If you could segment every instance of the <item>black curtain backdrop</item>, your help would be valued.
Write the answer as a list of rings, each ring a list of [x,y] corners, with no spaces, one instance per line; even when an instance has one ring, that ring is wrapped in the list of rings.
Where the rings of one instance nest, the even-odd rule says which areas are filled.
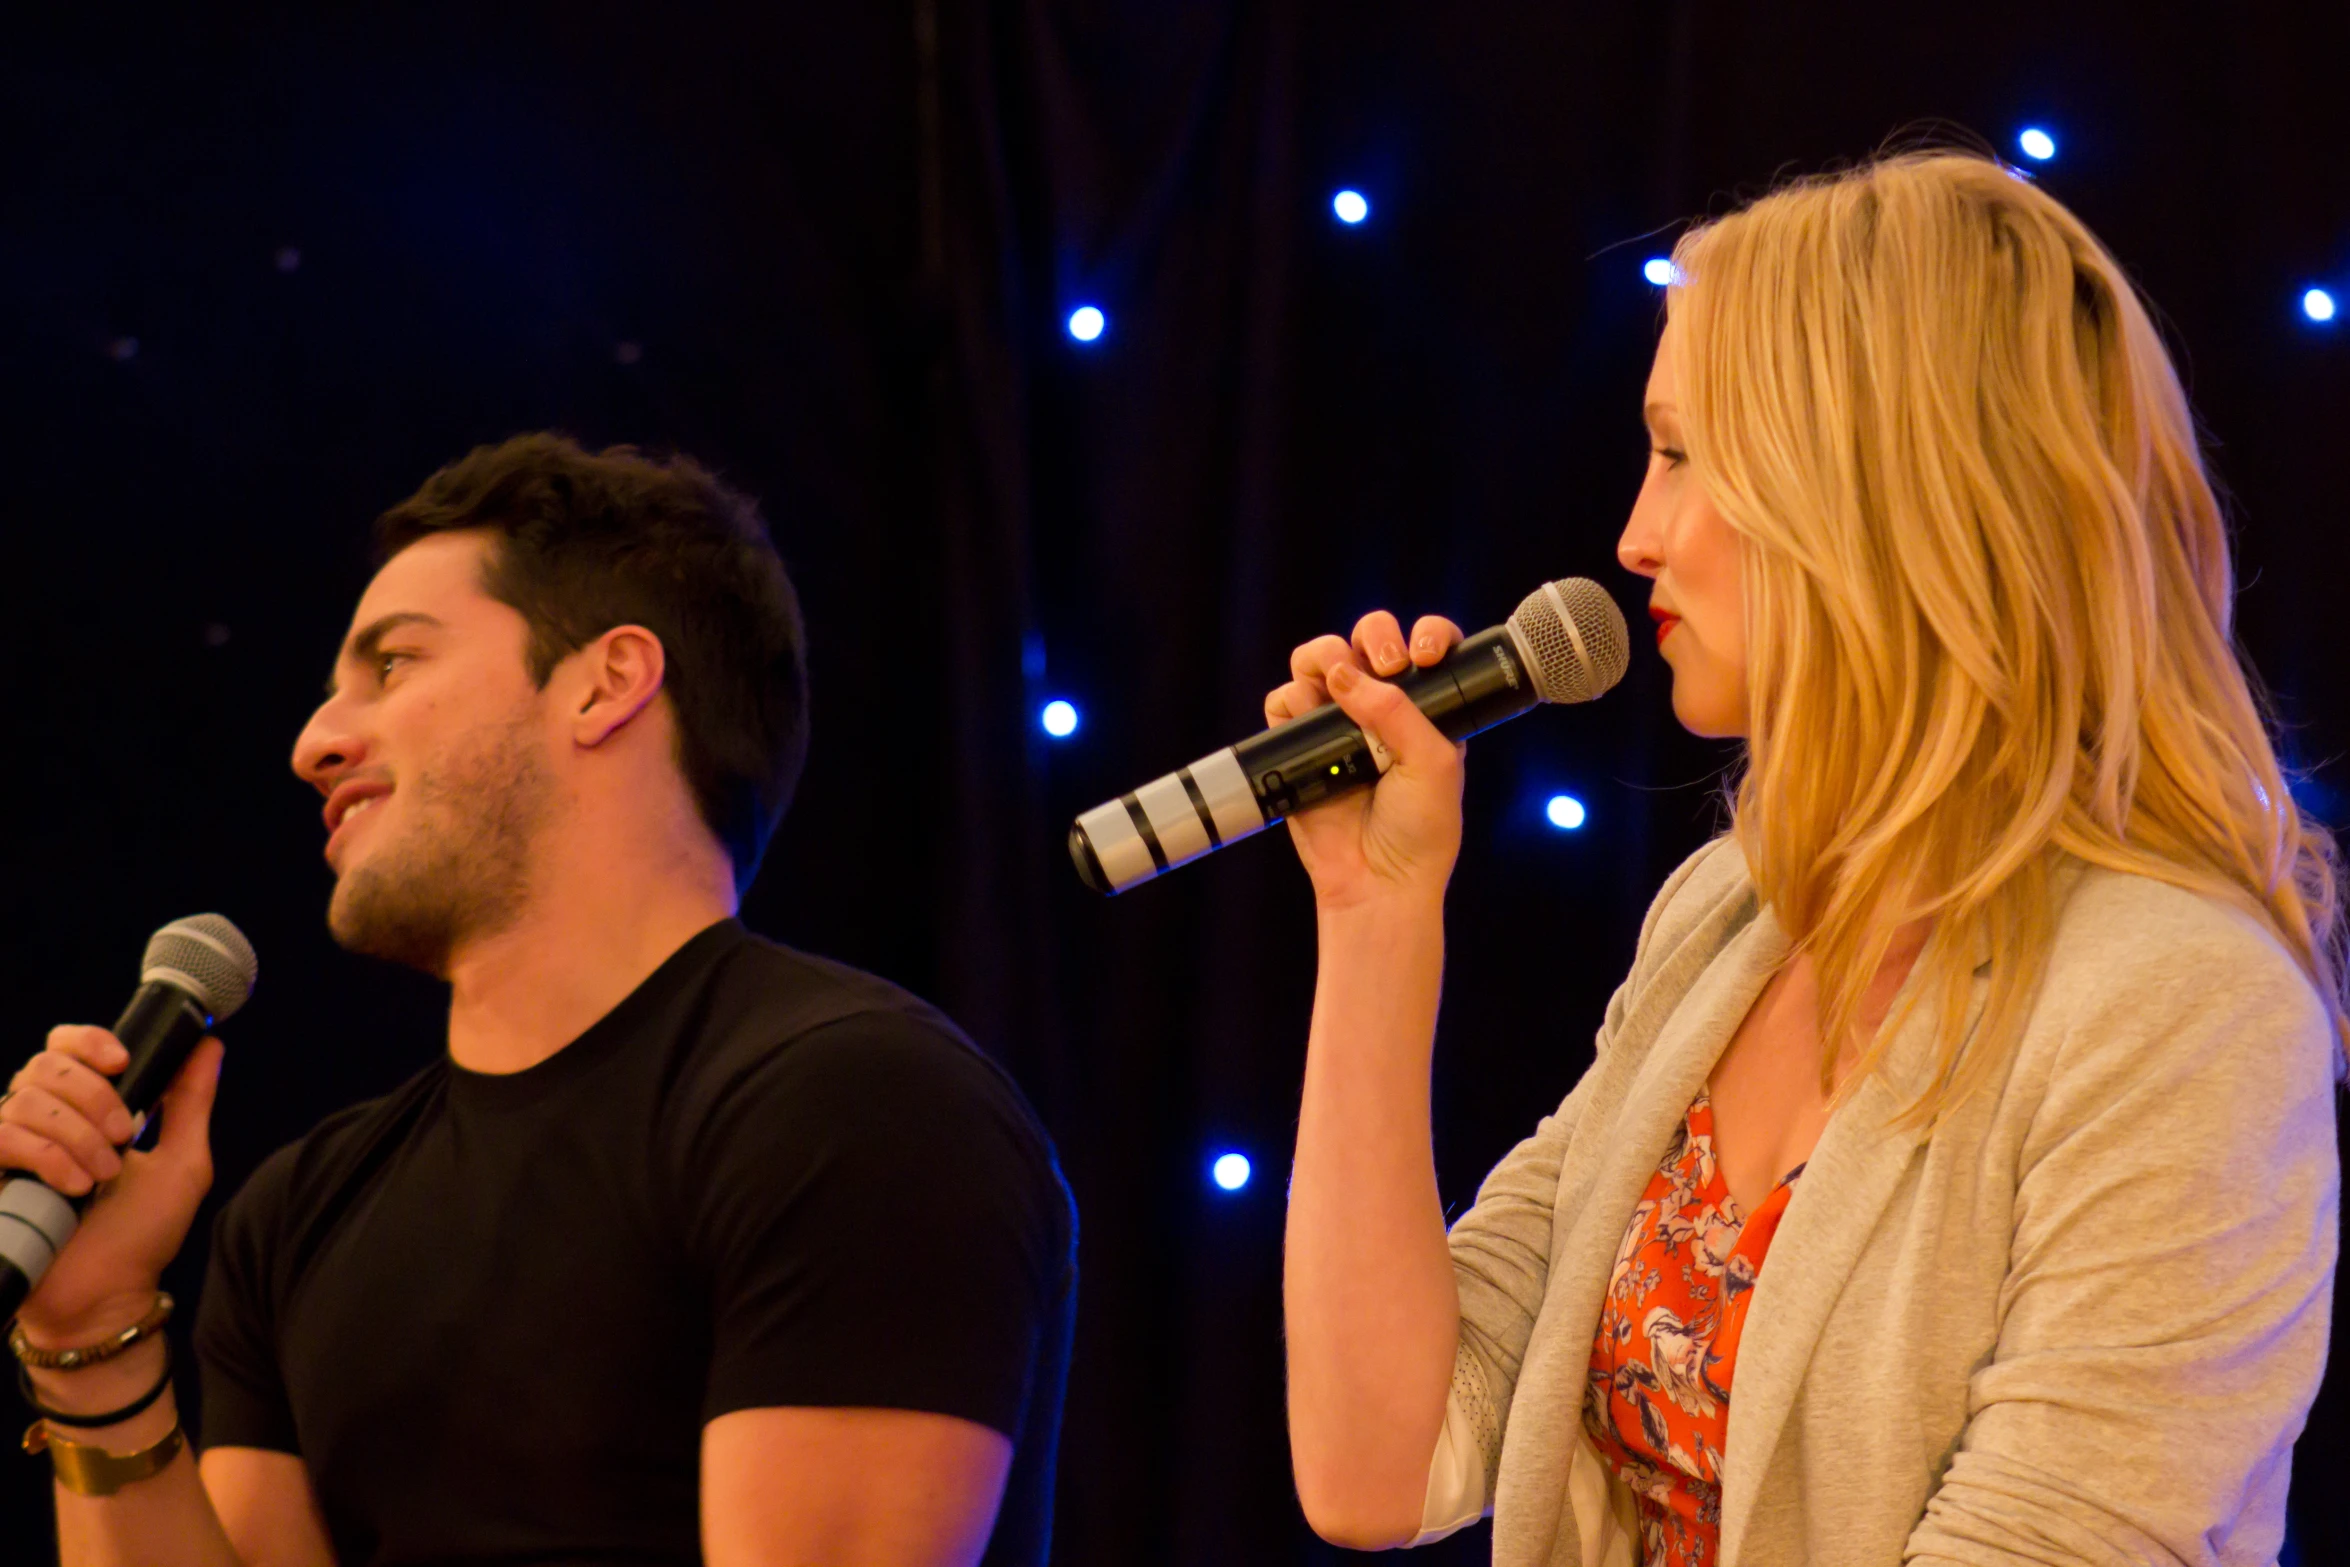
[[[816,741],[807,782],[744,912],[754,928],[884,973],[939,1001],[1017,1073],[1053,1130],[1082,1209],[1083,1297],[1062,1453],[1058,1559],[1083,1564],[1332,1562],[1294,1508],[1282,1411],[1278,1240],[1314,955],[1306,885],[1278,834],[1110,903],[1077,886],[1061,844],[1071,814],[1247,731],[1293,644],[1381,604],[1487,625],[1546,576],[1598,576],[1638,615],[1645,589],[1611,560],[1644,457],[1636,410],[1659,310],[1638,269],[1686,219],[1924,126],[2011,140],[2035,120],[2061,138],[2043,181],[2105,235],[2165,313],[2239,521],[2242,641],[2277,692],[2311,808],[2344,825],[2350,690],[2340,646],[2350,328],[2311,329],[2293,303],[2311,281],[2350,297],[2350,12],[2337,5],[1876,7],[1601,6],[910,1],[852,8],[209,9],[169,19],[101,10],[17,38],[0,65],[0,439],[5,441],[11,856],[5,886],[9,1051],[29,1055],[52,1021],[111,1017],[149,929],[201,907],[230,913],[263,954],[258,998],[230,1027],[214,1202],[326,1111],[396,1083],[441,1048],[438,987],[339,953],[324,936],[316,802],[284,766],[361,584],[367,520],[469,445],[539,426],[693,452],[761,496],[812,622]],[[1536,716],[1475,745],[1437,1070],[1438,1166],[1451,1209],[1578,1076],[1652,889],[1717,824],[1716,783],[1733,754],[1676,728],[1659,662],[1640,650],[1621,690],[1590,709]],[[2337,1483],[2350,1469],[2350,1383],[2334,1375],[2297,1459],[2297,1559],[2350,1561]],[[47,1529],[41,1464],[0,1456],[0,1557]],[[1227,1147],[1255,1160],[1256,1180],[1227,1197],[1205,1169]],[[1580,834],[1546,828],[1539,804],[1566,789],[1591,809]],[[1084,727],[1056,744],[1034,723],[1048,696],[1076,702]],[[189,1303],[202,1283],[203,1225],[168,1284]],[[1331,221],[1330,194],[1351,184],[1372,202],[1360,229]],[[1109,329],[1081,347],[1061,322],[1090,301]],[[1484,1561],[1482,1527],[1421,1558]]]

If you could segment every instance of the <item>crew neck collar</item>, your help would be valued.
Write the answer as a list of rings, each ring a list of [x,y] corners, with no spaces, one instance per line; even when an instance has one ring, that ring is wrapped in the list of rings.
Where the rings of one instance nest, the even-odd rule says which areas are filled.
[[[591,1071],[633,1037],[681,992],[696,982],[745,932],[738,918],[728,917],[711,924],[685,942],[608,1012],[541,1062],[511,1073],[489,1073],[467,1068],[445,1057],[453,1092],[472,1102],[495,1105],[526,1103]]]

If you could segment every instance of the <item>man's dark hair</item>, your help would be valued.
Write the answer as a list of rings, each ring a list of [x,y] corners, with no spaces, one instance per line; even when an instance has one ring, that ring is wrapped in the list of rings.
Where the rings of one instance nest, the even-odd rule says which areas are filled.
[[[477,528],[492,534],[482,587],[527,621],[529,673],[542,687],[562,660],[614,625],[639,624],[658,637],[666,655],[665,687],[675,712],[679,766],[703,818],[733,859],[738,887],[747,886],[802,772],[808,741],[804,632],[797,597],[754,503],[686,456],[650,457],[627,445],[590,453],[566,435],[534,432],[478,448],[432,475],[414,495],[383,513],[374,526],[378,565],[426,535]]]

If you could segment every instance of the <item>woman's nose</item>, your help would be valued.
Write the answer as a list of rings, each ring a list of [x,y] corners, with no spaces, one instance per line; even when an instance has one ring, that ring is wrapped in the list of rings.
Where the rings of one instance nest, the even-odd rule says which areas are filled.
[[[1641,576],[1653,579],[1661,569],[1661,560],[1654,552],[1651,541],[1636,514],[1619,539],[1616,552],[1619,562],[1625,569]]]

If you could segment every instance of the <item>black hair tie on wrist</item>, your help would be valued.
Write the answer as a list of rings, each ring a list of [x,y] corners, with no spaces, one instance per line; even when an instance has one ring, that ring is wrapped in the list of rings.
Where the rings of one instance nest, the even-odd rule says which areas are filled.
[[[39,1401],[27,1369],[20,1366],[17,1375],[20,1391],[25,1402],[39,1419],[49,1424],[68,1428],[87,1429],[109,1426],[129,1419],[152,1407],[173,1384],[173,1367],[167,1350],[163,1373],[157,1384],[134,1402],[120,1409],[96,1415],[73,1415],[50,1409]]]

